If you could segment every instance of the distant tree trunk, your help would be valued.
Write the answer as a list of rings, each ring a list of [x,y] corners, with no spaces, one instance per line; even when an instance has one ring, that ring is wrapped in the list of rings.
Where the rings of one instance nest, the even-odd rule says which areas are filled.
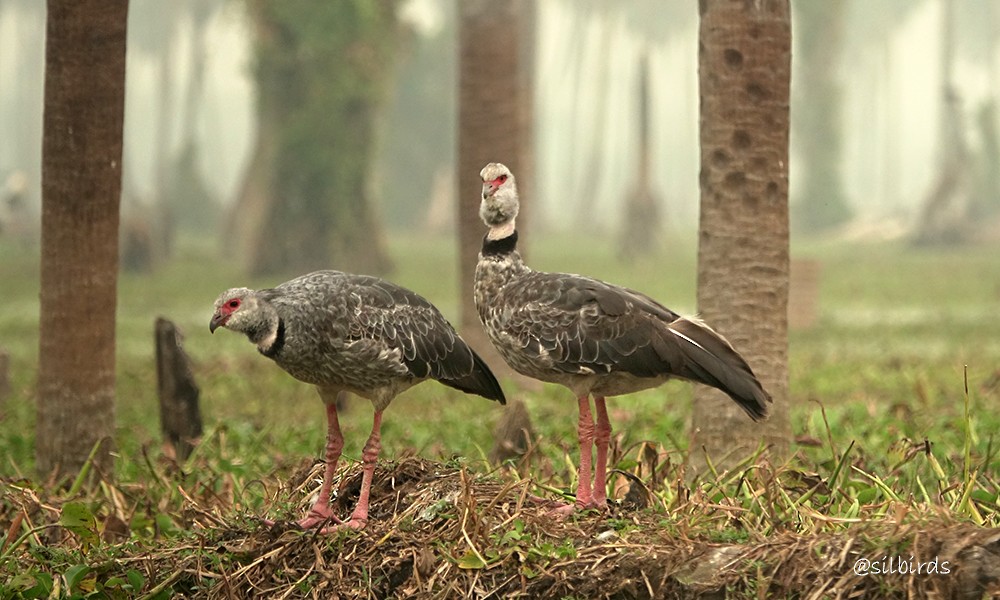
[[[807,1],[796,4],[796,50],[796,104],[793,143],[803,166],[802,171],[801,199],[794,204],[795,224],[807,232],[825,230],[842,224],[851,218],[852,212],[847,200],[842,178],[842,87],[837,66],[841,58],[848,9],[846,0],[824,0],[820,2]]]
[[[486,338],[478,319],[472,296],[474,271],[485,228],[478,214],[482,184],[478,173],[488,162],[503,162],[517,176],[519,188],[532,189],[523,152],[529,132],[529,118],[525,116],[523,95],[528,93],[525,78],[521,76],[522,18],[526,3],[519,0],[464,0],[459,3],[460,21],[458,196],[460,323],[463,335],[492,366],[505,365]],[[526,205],[534,200],[522,192]],[[523,229],[523,220],[518,218],[518,227]]]
[[[190,4],[188,12],[191,24],[191,38],[189,50],[189,71],[180,118],[181,126],[181,140],[179,152],[170,162],[171,175],[165,196],[170,209],[177,216],[169,220],[172,224],[190,231],[205,233],[213,231],[218,219],[219,206],[206,181],[199,166],[200,150],[198,142],[198,106],[203,103],[207,48],[206,36],[211,19],[222,3],[205,0],[199,0]]]
[[[595,209],[598,203],[605,155],[605,149],[600,140],[604,137],[610,117],[607,107],[613,79],[619,74],[612,74],[614,19],[613,3],[597,2],[586,8],[577,5],[576,9],[595,13],[599,28],[599,37],[597,43],[599,60],[595,63],[586,60],[582,52],[577,58],[581,78],[590,94],[581,93],[576,95],[578,115],[583,122],[581,127],[583,146],[582,175],[575,181],[576,187],[574,197],[578,199],[575,209],[575,226],[583,231],[594,231],[601,220],[594,219]],[[594,104],[592,109],[585,98],[592,94]],[[587,106],[588,111],[579,110],[580,106]],[[607,234],[603,230],[597,234]],[[580,31],[581,39],[584,32]]]
[[[953,80],[956,45],[954,26],[954,0],[942,0],[941,82],[942,104],[938,138],[939,152],[936,177],[923,203],[923,208],[915,232],[914,243],[923,245],[952,244],[965,241],[970,234],[970,197],[973,191],[973,171],[971,167],[971,154],[964,131],[964,122],[960,96]]]
[[[168,257],[172,255],[175,235],[175,207],[169,202],[169,189],[171,184],[172,144],[171,132],[175,117],[174,98],[174,62],[178,45],[176,32],[180,4],[175,2],[160,4],[157,17],[163,19],[162,26],[167,34],[153,39],[162,42],[151,51],[156,58],[157,71],[156,92],[158,100],[157,111],[154,117],[153,138],[153,162],[154,166],[152,219],[148,213],[142,217],[147,223],[155,242],[153,255]],[[147,268],[153,267],[151,260]]]
[[[774,447],[779,457],[787,451],[789,436],[787,384],[787,304],[789,277],[788,173],[790,42],[789,0],[769,0],[755,3],[701,0],[699,57],[701,164],[701,200],[697,300],[699,313],[744,355],[774,400],[770,419],[761,425],[750,421],[734,402],[719,391],[701,386],[695,390],[692,447],[693,467],[698,470],[706,452],[716,464],[733,464],[723,459],[740,459],[753,451],[761,440]]]
[[[39,382],[37,407],[36,450],[38,471],[45,476],[57,468],[63,476],[79,472],[95,444],[103,442],[94,463],[105,472],[110,472],[115,398],[115,325],[124,94],[127,0],[48,0],[47,9],[43,155],[43,181]]]
[[[649,84],[649,56],[644,54],[640,62],[639,75],[639,89],[638,134],[639,144],[637,178],[633,188],[625,199],[625,216],[618,246],[620,258],[627,260],[654,254],[661,248],[660,232],[662,227],[659,207],[661,200],[659,195],[653,188],[651,173],[652,165],[650,137]]]
[[[383,232],[368,185],[376,146],[375,123],[378,108],[387,96],[389,75],[398,37],[395,0],[345,0],[317,3],[295,0],[276,2],[253,0],[248,3],[256,34],[257,109],[260,131],[252,164],[268,161],[259,171],[248,170],[242,193],[229,217],[235,221],[250,215],[250,224],[233,223],[227,231],[237,237],[228,239],[227,248],[239,249],[239,256],[249,270],[260,273],[333,267],[370,273],[383,273],[391,267]]]

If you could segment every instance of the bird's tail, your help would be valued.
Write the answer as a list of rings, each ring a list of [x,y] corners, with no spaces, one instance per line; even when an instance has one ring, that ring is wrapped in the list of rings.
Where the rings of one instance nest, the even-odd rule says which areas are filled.
[[[684,372],[680,373],[682,377],[714,387],[726,393],[755,421],[766,418],[771,398],[752,371],[750,367],[725,338],[700,321],[681,318],[669,324],[669,331],[678,338],[684,358]]]
[[[473,361],[472,371],[467,374],[458,377],[438,378],[440,382],[463,392],[476,394],[488,399],[497,401],[502,405],[506,405],[506,398],[498,381],[490,369],[478,354],[469,347]]]

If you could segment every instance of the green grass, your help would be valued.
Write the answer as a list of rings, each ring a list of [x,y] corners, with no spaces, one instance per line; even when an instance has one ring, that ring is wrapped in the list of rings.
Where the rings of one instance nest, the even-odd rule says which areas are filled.
[[[712,541],[757,539],[780,532],[813,533],[842,530],[859,520],[943,518],[999,527],[1000,410],[1000,255],[991,247],[966,247],[935,253],[896,242],[839,244],[828,241],[793,247],[793,255],[820,261],[819,319],[813,328],[790,333],[790,388],[795,454],[786,465],[750,466],[703,479],[682,493],[691,393],[689,385],[677,383],[610,402],[620,468],[631,469],[640,462],[641,442],[651,440],[665,466],[652,488],[666,529],[697,533]],[[313,389],[286,376],[239,336],[223,331],[211,336],[206,328],[216,294],[233,285],[264,287],[288,278],[242,278],[210,245],[188,239],[175,259],[149,276],[123,274],[119,284],[118,326],[117,487],[85,495],[92,514],[105,514],[114,502],[130,507],[132,540],[182,536],[182,489],[205,502],[210,498],[240,515],[279,510],[294,514],[301,509],[301,496],[275,504],[278,485],[320,456],[325,428],[322,407]],[[13,392],[0,411],[0,478],[42,496],[46,493],[34,479],[33,432],[38,315],[37,257],[31,252],[0,245],[0,278],[3,282],[0,343],[11,355]],[[483,473],[499,408],[494,404],[428,382],[406,393],[387,410],[383,428],[383,458],[413,454],[444,462],[458,460]],[[542,269],[582,272],[645,291],[680,312],[694,312],[696,254],[693,239],[676,240],[658,257],[627,264],[616,262],[607,241],[565,236],[540,238],[528,248],[532,264]],[[182,330],[200,388],[206,434],[193,459],[179,471],[161,457],[152,341],[153,321],[159,314],[174,320]],[[525,400],[540,439],[530,473],[542,487],[573,489],[576,411],[569,391],[548,385],[537,391],[518,391],[506,382],[507,395]],[[457,287],[452,267],[456,262],[452,240],[405,237],[393,241],[397,269],[388,277],[427,296],[457,322]],[[346,439],[345,459],[357,460],[370,427],[370,406],[355,399],[341,420]],[[38,559],[70,567],[81,562],[79,547]],[[498,557],[519,545],[519,533],[498,538]],[[0,502],[8,517],[16,512],[12,497]]]
[[[900,243],[838,245],[828,242],[798,249],[793,253],[822,263],[819,323],[808,331],[792,331],[790,342],[790,389],[796,434],[826,440],[817,406],[826,406],[835,439],[845,445],[852,439],[876,454],[899,440],[887,436],[930,440],[950,448],[961,439],[963,369],[967,364],[974,406],[996,404],[1000,362],[1000,261],[989,249],[974,247],[938,252],[914,249]],[[283,277],[247,279],[225,263],[208,244],[188,240],[175,258],[150,276],[122,274],[118,312],[118,419],[122,454],[156,442],[158,432],[152,336],[153,320],[160,314],[177,322],[185,336],[185,349],[194,358],[207,423],[254,430],[296,453],[315,455],[323,442],[322,411],[314,391],[273,367],[239,336],[206,331],[213,299],[220,290],[236,285],[266,286],[283,281]],[[0,280],[7,282],[0,328],[0,344],[11,353],[14,395],[8,400],[0,433],[9,452],[0,466],[0,474],[31,473],[32,402],[37,355],[37,260],[32,254],[4,247],[14,258],[0,263]],[[426,383],[399,398],[386,414],[386,455],[412,450],[432,458],[460,455],[479,459],[491,444],[489,426],[497,414],[494,405]],[[694,312],[695,250],[692,240],[677,241],[659,257],[625,265],[615,260],[606,242],[586,238],[540,238],[527,249],[538,268],[582,272],[644,290],[680,312]],[[612,402],[614,424],[632,440],[687,441],[684,429],[690,413],[690,387],[679,383]],[[457,294],[454,270],[439,267],[457,264],[450,238],[396,240],[396,272],[389,277],[424,294],[457,322]],[[575,423],[573,402],[565,390],[546,387],[542,393],[512,393],[525,399],[542,436],[559,446],[572,447]],[[368,430],[368,407],[356,402],[344,424],[349,452],[358,452]],[[978,431],[997,431],[989,420],[992,410],[975,410]]]

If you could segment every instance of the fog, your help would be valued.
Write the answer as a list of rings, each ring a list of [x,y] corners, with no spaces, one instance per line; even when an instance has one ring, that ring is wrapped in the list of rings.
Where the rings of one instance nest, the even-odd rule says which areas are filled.
[[[653,175],[669,228],[693,228],[697,218],[698,168],[697,4],[637,0],[615,3],[546,0],[538,4],[533,58],[536,154],[536,218],[547,227],[567,227],[579,202],[593,203],[595,220],[616,225],[620,205],[636,177],[638,144],[638,74],[643,54],[649,57]],[[896,235],[911,224],[928,194],[942,158],[942,114],[944,110],[944,18],[949,2],[936,0],[913,1],[903,10],[896,2],[845,1],[843,51],[831,60],[843,96],[838,126],[842,136],[841,180],[856,225],[878,235]],[[194,76],[194,22],[189,16],[192,2],[168,3],[166,9],[154,0],[132,0],[130,11],[125,138],[124,204],[156,202],[159,166],[192,136],[198,150],[198,165],[211,192],[223,203],[231,203],[238,191],[255,135],[251,27],[240,2],[214,2],[204,37],[204,84],[193,108],[185,103]],[[22,185],[31,211],[39,207],[44,47],[44,3],[39,0],[4,0],[0,5],[0,181],[6,193]],[[966,140],[973,153],[984,141],[974,122],[975,112],[998,94],[998,45],[988,41],[998,28],[994,3],[954,2],[955,45],[951,76]],[[436,36],[454,36],[454,4],[445,0],[408,0],[400,11],[420,44]],[[801,139],[811,134],[797,118],[795,98],[803,66],[793,57],[791,202],[801,202],[801,164],[796,155]],[[394,219],[395,199],[384,193],[380,210],[391,223],[413,227],[425,222],[419,214]],[[431,175],[418,165],[392,164],[382,167],[377,186],[385,187],[386,172]],[[382,147],[388,156],[403,136],[388,126],[382,133]],[[454,136],[456,114],[438,124],[441,136]],[[407,98],[396,96],[389,110],[406,115]],[[454,86],[440,89],[443,102],[454,102]],[[441,56],[442,69],[454,65],[454,56]],[[410,67],[404,55],[399,62],[400,77]],[[455,52],[456,44],[441,44],[445,51]],[[447,195],[454,186],[435,187]],[[454,71],[442,76],[454,84]],[[893,13],[877,18],[881,8]],[[169,44],[154,39],[165,35]]]

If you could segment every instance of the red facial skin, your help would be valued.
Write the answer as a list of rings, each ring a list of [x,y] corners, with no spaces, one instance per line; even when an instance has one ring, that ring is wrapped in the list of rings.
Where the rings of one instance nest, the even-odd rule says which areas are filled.
[[[213,316],[210,323],[210,332],[214,333],[215,330],[219,327],[224,327],[231,315],[240,307],[241,303],[240,299],[234,298],[220,307],[216,313]]]
[[[507,178],[507,174],[504,174],[491,181],[484,181],[483,188],[484,186],[484,196],[492,196],[500,186],[505,182]]]

